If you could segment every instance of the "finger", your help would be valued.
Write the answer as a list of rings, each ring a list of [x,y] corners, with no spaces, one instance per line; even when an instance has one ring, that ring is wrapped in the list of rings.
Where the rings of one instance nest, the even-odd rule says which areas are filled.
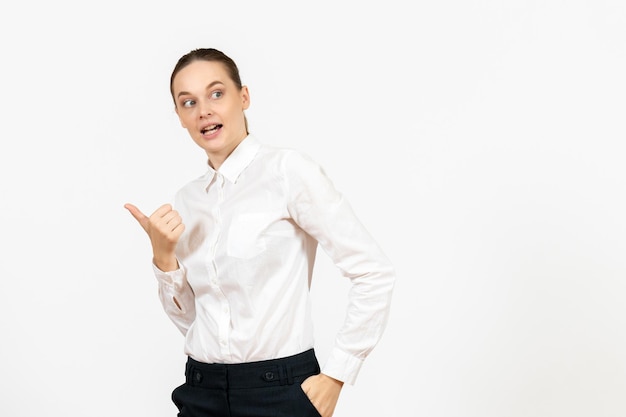
[[[150,217],[161,218],[168,213],[172,211],[173,207],[169,204],[164,204],[156,210],[154,212]]]
[[[178,237],[180,237],[184,231],[185,229],[185,225],[181,222],[171,231]]]
[[[172,227],[172,228],[176,226],[178,224],[182,222],[182,219],[178,212],[174,210],[171,211],[166,213],[160,220],[164,223]]]
[[[181,217],[176,213],[176,215],[170,219],[167,223],[168,228],[170,229],[172,234],[178,237],[181,235],[184,230],[185,226]]]
[[[132,204],[128,203],[124,205],[124,206],[139,223],[145,231],[146,229],[146,224],[149,220],[147,216],[141,212],[141,210]]]

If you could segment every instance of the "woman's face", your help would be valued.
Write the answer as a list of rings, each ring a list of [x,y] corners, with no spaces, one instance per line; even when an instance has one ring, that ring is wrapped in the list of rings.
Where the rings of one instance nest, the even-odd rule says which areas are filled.
[[[204,149],[208,156],[212,166],[217,169],[236,147],[247,136],[244,112],[249,106],[250,101],[247,87],[238,88],[229,77],[224,65],[219,62],[198,60],[191,63],[178,72],[173,81],[173,91],[177,114],[183,127],[187,129],[194,142]]]

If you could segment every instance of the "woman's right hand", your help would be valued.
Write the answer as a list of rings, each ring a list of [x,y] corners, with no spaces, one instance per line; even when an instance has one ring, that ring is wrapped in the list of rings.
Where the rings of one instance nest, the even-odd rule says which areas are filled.
[[[148,235],[150,239],[153,251],[153,261],[156,267],[165,272],[172,271],[178,269],[178,264],[175,253],[175,249],[179,239],[185,228],[181,218],[177,211],[174,210],[170,204],[165,204],[160,207],[149,217],[144,214],[135,206],[129,203],[124,206],[138,222]]]

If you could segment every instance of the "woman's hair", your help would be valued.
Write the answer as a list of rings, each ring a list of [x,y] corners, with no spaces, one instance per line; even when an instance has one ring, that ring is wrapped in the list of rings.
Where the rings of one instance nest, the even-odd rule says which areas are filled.
[[[200,61],[219,62],[223,64],[229,77],[240,91],[242,84],[240,77],[238,68],[235,62],[229,57],[219,50],[212,48],[200,48],[191,51],[181,57],[174,68],[170,78],[170,90],[175,106],[176,104],[173,88],[173,82],[176,75],[185,67],[195,61]],[[247,119],[244,114],[246,130],[248,132],[248,124]]]

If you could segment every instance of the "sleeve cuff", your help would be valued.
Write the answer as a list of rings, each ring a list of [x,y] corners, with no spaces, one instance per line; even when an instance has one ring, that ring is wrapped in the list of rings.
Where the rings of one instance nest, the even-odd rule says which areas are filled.
[[[172,286],[177,289],[181,289],[185,282],[185,272],[183,266],[179,263],[179,268],[173,271],[165,272],[161,270],[153,263],[152,264],[153,269],[155,276],[159,282]]]
[[[363,363],[363,360],[350,355],[335,347],[332,350],[322,370],[323,373],[353,386]]]

